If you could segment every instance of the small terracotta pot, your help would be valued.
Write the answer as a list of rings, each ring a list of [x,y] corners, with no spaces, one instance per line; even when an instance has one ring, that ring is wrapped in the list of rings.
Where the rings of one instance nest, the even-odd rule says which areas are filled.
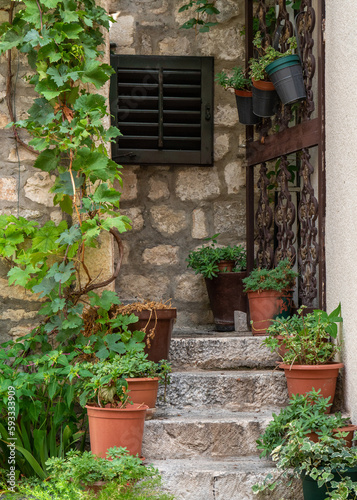
[[[134,404],[121,409],[117,408],[103,408],[87,405],[86,407],[88,415],[91,451],[94,454],[106,459],[106,454],[108,449],[114,447],[126,447],[131,455],[141,455],[141,451],[146,411],[148,408],[146,405]]]
[[[288,387],[289,399],[294,394],[298,394],[303,395],[315,388],[317,392],[320,388],[322,397],[326,398],[330,397],[330,403],[333,403],[336,387],[336,383],[339,371],[339,369],[344,367],[344,363],[334,363],[323,365],[292,365],[292,366],[280,363],[279,368],[284,369]],[[330,407],[327,413],[330,413]]]
[[[129,396],[133,403],[141,404],[143,403],[151,409],[155,407],[157,398],[158,386],[159,380],[158,376],[153,378],[127,378],[126,380],[128,384]]]
[[[84,486],[84,490],[89,492],[93,492],[95,494],[99,493],[107,484],[105,481],[96,481],[96,482],[90,485],[88,485]]]
[[[232,272],[233,269],[235,264],[235,261],[227,260],[223,260],[219,262],[218,261],[217,265],[220,272]]]
[[[274,84],[270,81],[265,81],[261,80],[255,81],[257,80],[252,79],[252,83],[254,87],[259,89],[261,90],[270,91],[274,91],[275,89]]]
[[[346,442],[346,447],[351,448],[354,434],[355,431],[357,431],[357,426],[355,425],[351,425],[336,429],[333,430],[333,434],[337,434],[339,432],[348,432],[348,435],[344,438],[343,438]],[[312,432],[306,435],[306,437],[307,437],[312,441],[316,443],[319,441],[319,437],[317,433],[316,432]]]
[[[282,358],[284,357],[288,349],[287,349],[284,341],[284,337],[281,335],[277,335],[276,337],[278,341],[279,344],[278,349],[278,353],[281,357]]]
[[[254,336],[266,335],[266,331],[276,317],[282,316],[286,317],[289,315],[292,303],[292,291],[284,292],[280,292],[269,290],[262,290],[260,291],[248,291],[250,318],[252,322],[252,332]]]

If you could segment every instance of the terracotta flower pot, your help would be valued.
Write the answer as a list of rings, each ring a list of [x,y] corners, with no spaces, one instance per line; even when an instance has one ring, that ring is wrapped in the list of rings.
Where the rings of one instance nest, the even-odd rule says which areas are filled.
[[[149,339],[150,343],[150,347],[145,347],[145,353],[148,354],[148,360],[156,362],[156,363],[163,359],[168,359],[171,338],[173,326],[177,313],[176,307],[171,309],[159,309],[152,311],[146,310],[132,312],[140,319],[137,323],[129,325],[128,328],[132,331],[138,330],[145,331],[146,335],[144,340],[147,344],[147,339],[152,329],[155,331],[154,337]]]
[[[234,268],[235,262],[230,260],[223,260],[219,262],[218,261],[217,265],[220,272],[232,272],[233,268]]]
[[[139,404],[143,403],[149,407],[149,409],[154,408],[156,404],[157,395],[158,389],[159,377],[155,377],[153,378],[127,378],[126,380],[128,384],[129,396],[131,400],[135,403]]]
[[[243,291],[243,286],[242,279],[247,276],[247,271],[237,273],[233,272],[229,273],[218,273],[217,277],[210,279],[206,278],[205,281],[211,307],[214,317],[215,326],[217,331],[234,331],[234,311],[238,311],[247,312],[247,298]]]
[[[314,389],[317,391],[321,388],[321,396],[325,398],[331,397],[330,401],[332,404],[335,395],[337,376],[338,378],[339,369],[344,367],[344,363],[334,363],[323,365],[292,365],[292,366],[281,363],[279,367],[284,370],[287,382],[289,397],[290,399],[293,394],[298,394],[302,395]]]
[[[333,430],[333,434],[337,434],[339,432],[348,432],[348,435],[344,438],[343,438],[346,442],[346,446],[351,449],[354,433],[356,430],[357,432],[357,426],[355,425],[350,425],[341,428],[335,429]],[[316,432],[312,432],[308,434],[307,433],[306,437],[309,437],[310,440],[316,443],[319,441],[319,437],[317,433]]]
[[[266,330],[277,317],[287,317],[289,316],[292,303],[292,292],[280,292],[269,290],[263,290],[259,291],[248,291],[250,318],[252,322],[252,331],[253,335],[266,335]]]
[[[126,447],[131,455],[141,455],[141,451],[146,411],[148,408],[146,405],[134,404],[128,405],[123,409],[115,408],[103,408],[87,405],[86,407],[88,415],[91,449],[92,453],[106,459],[107,449],[114,447]]]

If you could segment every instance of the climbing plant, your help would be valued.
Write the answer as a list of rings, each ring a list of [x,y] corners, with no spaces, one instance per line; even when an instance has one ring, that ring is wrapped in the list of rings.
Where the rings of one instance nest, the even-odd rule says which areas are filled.
[[[187,29],[193,28],[201,32],[208,32],[211,27],[219,24],[210,20],[212,17],[220,13],[220,12],[215,5],[217,0],[190,0],[189,2],[180,7],[179,12],[192,11],[194,16],[183,24],[180,28]]]
[[[82,325],[81,315],[86,293],[110,284],[118,275],[121,258],[111,278],[105,280],[100,276],[92,276],[86,262],[86,249],[97,246],[101,233],[112,233],[121,253],[122,246],[119,234],[130,228],[130,220],[119,213],[120,192],[113,187],[114,180],[121,181],[118,165],[109,158],[108,144],[121,134],[116,127],[104,127],[108,116],[106,98],[95,92],[109,80],[113,68],[101,61],[103,54],[100,48],[104,41],[103,33],[109,28],[110,16],[93,0],[26,0],[20,3],[11,2],[8,21],[0,26],[0,54],[7,54],[9,71],[7,90],[11,93],[11,60],[13,49],[25,54],[34,73],[28,78],[38,95],[28,112],[28,118],[10,124],[16,140],[23,144],[19,137],[19,129],[25,129],[31,136],[28,146],[38,153],[33,167],[57,177],[51,189],[55,202],[68,217],[57,225],[50,220],[41,226],[36,222],[13,216],[0,216],[0,255],[10,266],[9,283],[22,286],[47,300],[41,311],[45,316],[45,332],[57,332],[59,341],[80,332]]]

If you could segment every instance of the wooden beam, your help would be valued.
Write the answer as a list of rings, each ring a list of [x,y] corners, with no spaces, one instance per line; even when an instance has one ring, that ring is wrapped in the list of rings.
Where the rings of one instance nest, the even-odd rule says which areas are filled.
[[[251,143],[247,145],[247,165],[252,166],[263,162],[272,160],[278,157],[306,148],[318,145],[321,139],[321,124],[319,119],[314,119],[302,123],[273,135],[266,137],[263,144],[260,140]]]

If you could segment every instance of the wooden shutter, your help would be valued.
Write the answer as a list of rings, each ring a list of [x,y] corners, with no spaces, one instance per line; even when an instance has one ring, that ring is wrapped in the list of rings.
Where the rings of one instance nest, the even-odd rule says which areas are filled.
[[[134,56],[130,55],[111,55],[111,62],[115,72],[111,81],[111,113],[113,117],[113,124],[119,128],[123,136],[119,137],[112,149],[112,158],[119,163],[151,163],[213,165],[213,58],[205,57]]]

